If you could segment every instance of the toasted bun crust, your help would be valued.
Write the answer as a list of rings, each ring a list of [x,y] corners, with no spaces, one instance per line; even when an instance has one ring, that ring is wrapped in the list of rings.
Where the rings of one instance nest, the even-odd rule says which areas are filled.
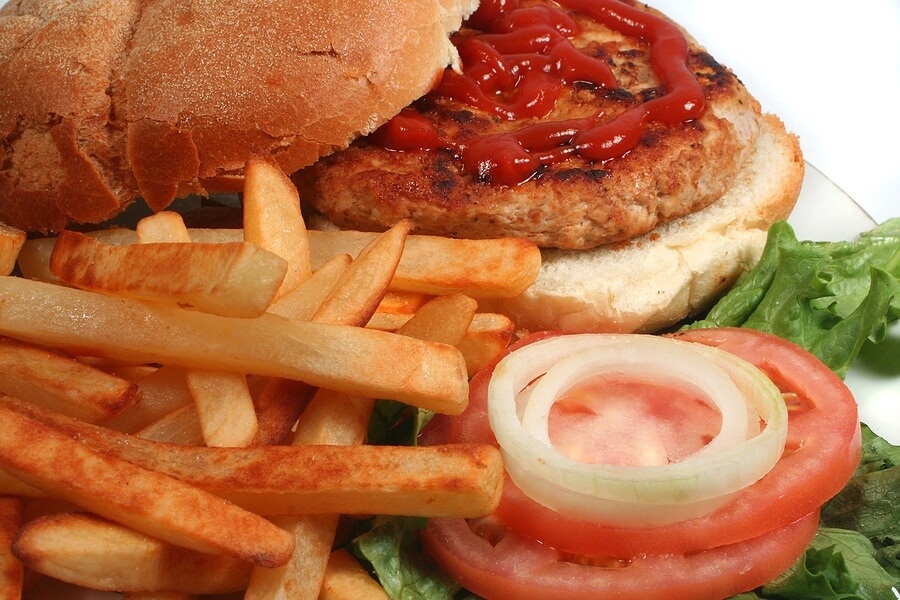
[[[157,0],[55,0],[51,2],[12,0],[0,12],[0,221],[30,231],[59,230],[71,222],[98,222],[112,217],[140,195],[155,209],[165,208],[177,195],[218,189],[242,168],[251,151],[271,152],[286,172],[294,171],[348,144],[356,135],[368,133],[431,88],[440,72],[457,57],[447,37],[474,8],[472,0],[438,0],[410,3],[363,0],[336,2],[297,2],[293,0]]]
[[[586,251],[544,250],[542,267],[536,282],[524,293],[493,308],[509,314],[524,331],[557,330],[567,332],[653,332],[675,324],[705,308],[729,287],[741,272],[757,261],[764,245],[768,227],[775,221],[787,217],[795,205],[803,178],[804,164],[797,138],[787,132],[779,118],[766,114],[761,119],[761,131],[751,160],[740,173],[733,187],[715,203],[697,212],[667,223],[647,234],[623,244],[606,246]]]

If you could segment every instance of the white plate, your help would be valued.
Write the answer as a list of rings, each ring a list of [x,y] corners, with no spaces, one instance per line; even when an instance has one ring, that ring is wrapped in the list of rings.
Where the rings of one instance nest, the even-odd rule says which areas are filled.
[[[890,332],[889,339],[879,345],[868,344],[846,378],[859,403],[861,418],[877,433],[895,445],[900,444],[900,323],[895,323]],[[790,221],[799,239],[834,241],[853,239],[861,232],[871,229],[875,223],[852,199],[812,165],[807,164],[801,195]],[[122,596],[75,589],[55,583],[43,584],[26,598],[45,600],[114,600]]]
[[[889,330],[888,338],[880,344],[867,344],[847,375],[846,381],[856,397],[860,408],[860,418],[876,433],[894,445],[900,445],[900,322],[896,322]],[[808,162],[800,198],[790,220],[799,239],[834,241],[855,239],[859,233],[871,229],[875,224],[871,217],[844,192]]]

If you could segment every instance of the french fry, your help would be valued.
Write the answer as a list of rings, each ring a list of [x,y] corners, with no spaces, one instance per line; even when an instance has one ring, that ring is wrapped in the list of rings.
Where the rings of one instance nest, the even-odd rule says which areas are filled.
[[[477,299],[514,297],[526,289],[535,279],[542,263],[539,249],[528,241],[506,238],[491,240],[450,239],[436,236],[410,235],[391,285],[391,290],[416,292],[432,295],[461,293]],[[313,271],[338,254],[348,254],[353,258],[378,234],[348,231],[322,231],[308,230],[308,235]],[[20,251],[18,264],[25,277],[46,281],[55,279],[46,266],[54,243],[52,238],[27,240]],[[211,243],[233,243],[244,240],[241,229],[190,229],[191,238],[196,242]],[[133,231],[121,229],[92,232],[90,236],[111,245],[134,243],[136,236]]]
[[[283,515],[275,518],[274,522],[293,534],[295,542],[295,551],[288,563],[274,569],[260,568],[253,568],[243,600],[302,600],[306,598],[316,598],[325,575],[326,561],[307,560],[310,557],[327,556],[331,549],[339,517],[335,514],[317,514],[296,518]]]
[[[206,554],[176,546],[91,514],[81,513],[60,513],[40,517],[24,525],[13,543],[13,552],[24,564],[38,572],[60,580],[102,591],[119,592],[155,592],[174,590],[197,594],[231,593],[243,589],[249,580],[250,564],[221,554]]]
[[[287,272],[276,296],[280,298],[311,276],[309,245],[306,228],[300,208],[300,200],[296,187],[273,159],[268,155],[254,154],[246,162],[243,196],[243,224],[244,240],[284,258],[287,262]]]
[[[494,313],[476,313],[469,328],[463,338],[457,345],[464,357],[466,363],[469,376],[473,376],[493,361],[507,348],[515,333],[515,325],[511,319],[505,315]]]
[[[28,498],[44,498],[49,497],[49,494],[25,483],[6,472],[0,469],[0,496],[12,496]]]
[[[454,294],[445,296],[439,296],[431,300],[418,309],[415,316],[398,329],[397,333],[414,338],[439,342],[455,346],[463,339],[472,322],[478,306],[475,300],[461,294]]]
[[[36,238],[32,239],[26,239],[19,251],[17,258],[17,265],[23,276],[29,279],[51,282],[57,281],[56,277],[49,271],[49,261],[55,242],[55,238]]]
[[[224,498],[254,513],[267,515],[323,513],[366,514],[399,514],[425,516],[485,516],[497,505],[502,479],[502,460],[496,448],[484,445],[455,445],[428,447],[346,446],[365,438],[365,427],[354,429],[348,416],[363,417],[368,413],[361,399],[320,398],[307,419],[320,423],[312,428],[301,422],[297,434],[306,442],[311,434],[327,436],[315,441],[320,445],[266,446],[243,448],[209,448],[156,443],[85,423],[0,395],[0,416],[16,414],[16,422],[43,424],[43,433],[62,432],[71,443],[82,443],[75,450],[89,447],[113,463],[125,462],[141,470],[167,476]],[[4,458],[0,448],[0,464],[15,466],[11,458]],[[84,487],[98,487],[103,481],[83,481]],[[40,489],[51,490],[26,478],[20,479]],[[14,477],[19,477],[20,468],[7,468]]]
[[[157,592],[127,592],[123,594],[123,600],[195,600],[196,596],[193,594],[179,592],[163,591]]]
[[[7,338],[0,338],[0,392],[15,396],[70,416],[91,422],[103,421],[112,418],[134,402],[138,387],[133,383],[82,363],[69,356]]]
[[[290,597],[295,600],[314,599],[318,594],[321,582],[324,578],[328,553],[332,546],[341,510],[332,505],[328,514],[280,517],[279,524],[295,538],[295,550],[287,564],[275,569],[254,568],[244,600],[265,600]],[[399,262],[409,229],[408,222],[402,222],[383,235],[377,236],[361,250],[335,286],[335,292],[329,295],[312,317],[312,321],[363,325],[369,320],[384,297]],[[373,399],[319,390],[298,418],[293,444],[331,444],[346,445],[362,443],[374,403]]]
[[[371,398],[346,394],[321,388],[316,394],[299,419],[294,432],[293,445],[317,445],[321,444],[343,446],[362,444],[366,438],[366,428],[360,427],[362,423],[368,424],[374,403]]]
[[[268,312],[296,320],[305,321],[310,321],[313,315],[332,290],[351,263],[350,255],[336,255],[291,292],[275,301],[269,308]]]
[[[506,238],[491,240],[469,240],[411,234],[392,283],[392,289],[439,295],[462,293],[475,298],[490,297],[513,297],[525,290],[536,278],[542,261],[539,249],[532,243],[525,240]],[[314,268],[335,254],[344,253],[354,256],[378,234],[350,231],[319,231],[309,230],[312,263]]]
[[[368,328],[391,332],[395,332],[401,327],[410,319],[412,315],[398,312],[383,312],[377,311],[367,324]]]
[[[468,381],[463,357],[456,348],[371,329],[321,323],[303,323],[268,314],[254,319],[236,319],[100,294],[14,277],[0,277],[0,334],[33,343],[65,349],[76,354],[99,355],[142,363],[155,363],[216,370],[243,372],[305,381],[311,385],[377,398],[393,399],[446,414],[459,414],[467,405]],[[385,368],[377,356],[390,357],[390,368]]]
[[[133,298],[157,301],[219,315],[238,317],[254,317],[263,314],[271,303],[285,275],[287,264],[282,258],[249,243],[210,244],[153,243],[116,246],[105,244],[85,235],[70,231],[64,231],[59,234],[50,259],[50,271],[60,280],[75,287]]]
[[[149,424],[135,433],[136,436],[150,441],[184,445],[201,445],[206,444],[195,404],[190,403],[183,406]]]
[[[316,388],[302,382],[279,378],[271,378],[256,397],[254,403],[258,425],[256,434],[250,445],[263,445],[282,444],[289,437],[292,428],[312,397],[316,392]]]
[[[434,297],[433,296],[417,292],[409,292],[393,290],[389,290],[379,305],[373,318],[378,315],[400,315],[408,319],[423,305]],[[370,321],[369,326],[372,326]]]
[[[174,366],[162,366],[136,381],[139,400],[115,417],[104,422],[104,426],[114,430],[131,433],[146,427],[192,401],[182,368]]]
[[[139,220],[135,229],[139,243],[191,243],[191,238],[180,214],[170,211],[163,211]]]
[[[202,552],[221,553],[258,565],[276,566],[287,561],[293,549],[293,540],[281,530],[259,517],[197,488],[165,475],[101,453],[24,414],[4,406],[0,408],[0,465],[13,476],[58,498],[66,500],[109,519],[171,543]]]
[[[22,518],[22,501],[14,497],[0,497],[0,600],[20,600],[23,592],[24,570],[22,563],[11,553],[11,546],[21,524]]]
[[[264,600],[290,597],[294,600],[313,600],[318,596],[326,570],[328,555],[332,548],[340,513],[348,513],[333,504],[325,514],[282,515],[277,522],[294,536],[295,550],[287,563],[276,569],[254,568],[244,600]],[[375,403],[371,398],[347,395],[321,388],[299,418],[293,438],[293,446],[306,449],[313,444],[327,444],[339,449],[361,444],[365,439],[367,426]]]
[[[124,364],[114,363],[110,364],[103,360],[96,357],[80,357],[81,361],[121,378],[135,383],[151,375],[157,371],[159,367],[155,365],[144,365]]]
[[[367,323],[367,327],[389,331],[396,331],[412,317],[415,312],[430,300],[436,297],[418,292],[413,292],[389,290],[372,317]]]
[[[291,429],[317,389],[305,383],[281,378],[271,378],[254,400],[258,423],[258,431],[251,445],[278,444],[283,442],[290,433]],[[310,321],[323,302],[331,293],[337,283],[349,267],[351,262],[349,255],[337,255],[292,291],[277,301],[270,307],[269,312],[294,320]]]
[[[184,376],[196,409],[192,415],[183,410],[177,414],[178,420],[169,417],[156,422],[154,428],[142,432],[144,436],[176,440],[191,433],[184,427],[192,425],[191,416],[198,418],[203,442],[212,446],[242,446],[251,442],[258,427],[255,411],[245,375],[238,373],[202,370],[187,370]],[[162,212],[138,221],[137,228],[139,243],[171,242],[190,243],[190,237],[180,215],[170,212]]]
[[[319,305],[309,317],[314,322],[361,326],[367,322],[385,294],[400,258],[405,240],[408,234],[408,223],[403,222],[382,235],[375,237],[370,245],[362,250],[352,262],[342,272],[339,278],[330,285],[331,291],[326,295],[315,294],[313,298]],[[304,390],[284,383],[281,379],[273,378],[257,400],[257,410],[263,409],[269,413],[266,425],[269,431],[267,438],[286,436],[290,428],[298,419],[306,402],[299,404],[294,401],[295,396],[307,399],[312,396],[315,390]],[[285,311],[281,313],[292,318],[307,317],[307,310],[300,311],[296,306],[292,312]],[[329,265],[329,262],[305,283],[311,283]],[[279,423],[271,419],[276,416],[284,419]]]
[[[12,273],[15,267],[19,253],[27,237],[24,231],[0,223],[0,275],[8,275]]]
[[[329,556],[319,600],[389,600],[389,597],[379,583],[373,579],[354,557],[346,549],[337,549]]]
[[[323,302],[312,318],[313,322],[348,324],[362,326],[371,318],[388,289],[400,261],[408,235],[410,226],[407,221],[402,221],[383,234],[377,235],[362,249],[336,284],[333,291]]]
[[[338,520],[337,514],[311,516],[307,515],[284,519],[281,524],[295,536],[295,550],[287,564],[275,570],[255,568],[245,597],[257,600],[274,597],[283,597],[289,590],[293,600],[313,600],[318,597],[325,574],[328,557]],[[306,444],[327,444],[339,446],[361,444],[365,439],[374,404],[371,398],[320,390],[298,419],[293,442],[295,446]],[[469,325],[474,305],[463,298],[450,298],[449,303],[456,303],[462,318],[448,320],[445,327],[438,326],[434,321],[443,321],[441,311],[427,310],[416,316],[407,330],[412,335],[438,335],[451,339],[461,339]],[[333,511],[347,513],[334,506]],[[459,474],[468,469],[462,465]],[[305,585],[297,585],[298,581],[304,581]],[[384,513],[375,509],[374,513]]]
[[[238,447],[247,445],[253,440],[258,428],[258,424],[254,405],[245,376],[241,373],[192,369],[186,372],[187,383],[196,407],[204,440],[208,446]]]

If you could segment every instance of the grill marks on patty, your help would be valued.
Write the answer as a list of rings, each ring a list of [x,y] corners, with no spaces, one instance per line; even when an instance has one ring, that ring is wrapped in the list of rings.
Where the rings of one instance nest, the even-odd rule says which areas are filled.
[[[546,248],[585,249],[627,240],[652,230],[659,224],[708,206],[730,187],[736,175],[749,158],[758,132],[759,106],[734,75],[689,38],[691,51],[687,64],[702,85],[708,106],[701,118],[676,125],[650,124],[644,131],[639,146],[621,157],[596,163],[576,156],[541,168],[527,182],[507,187],[490,185],[464,169],[450,150],[391,151],[362,139],[348,149],[326,158],[297,176],[305,200],[343,229],[384,230],[400,219],[409,218],[416,233],[472,238],[525,237]],[[620,87],[613,89],[578,82],[566,87],[547,119],[564,120],[601,114],[604,122],[630,108],[667,93],[651,67],[648,49],[642,40],[629,38],[576,14],[582,32],[572,42],[584,52],[608,62]],[[462,140],[474,136],[505,132],[537,121],[506,121],[448,98],[426,96],[411,107],[431,120],[446,139]]]

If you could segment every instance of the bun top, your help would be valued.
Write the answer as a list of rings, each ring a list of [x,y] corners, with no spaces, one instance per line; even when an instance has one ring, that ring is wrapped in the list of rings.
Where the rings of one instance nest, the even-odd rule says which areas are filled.
[[[433,86],[443,69],[457,57],[447,37],[475,7],[473,0],[435,0],[410,3],[381,0],[301,1],[291,0],[117,0],[13,0],[0,10],[0,221],[30,231],[57,231],[71,222],[98,222],[114,216],[139,195],[155,210],[165,208],[176,196],[219,189],[232,177],[240,174],[250,152],[270,152],[286,172],[294,172],[379,126]]]

